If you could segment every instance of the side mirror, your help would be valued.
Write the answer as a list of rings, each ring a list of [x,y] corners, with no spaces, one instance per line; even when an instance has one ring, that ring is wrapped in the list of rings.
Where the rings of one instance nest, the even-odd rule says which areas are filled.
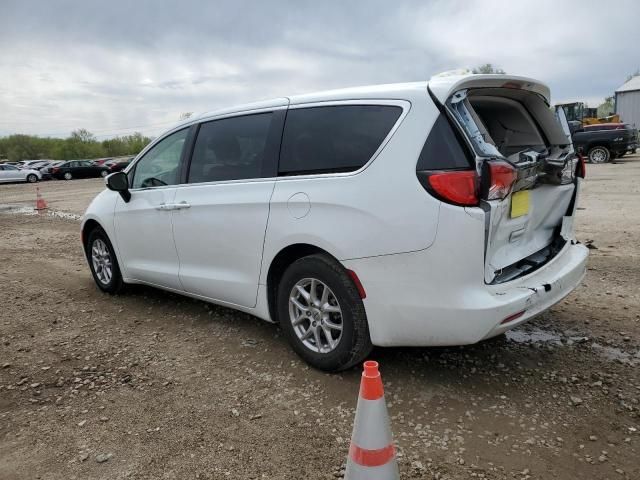
[[[119,192],[122,198],[125,202],[129,202],[131,198],[131,194],[129,190],[129,183],[128,178],[126,172],[121,171],[110,174],[106,177],[105,181],[107,188],[113,191]]]

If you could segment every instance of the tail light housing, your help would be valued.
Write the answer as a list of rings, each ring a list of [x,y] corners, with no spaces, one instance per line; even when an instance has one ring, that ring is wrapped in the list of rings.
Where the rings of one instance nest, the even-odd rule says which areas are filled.
[[[517,170],[510,164],[503,161],[486,161],[483,165],[482,185],[481,188],[483,198],[487,200],[496,200],[503,199],[509,195],[517,179]]]
[[[60,170],[60,168],[58,167],[53,167],[52,169],[52,173],[58,173]]]
[[[439,199],[448,203],[461,206],[474,206],[478,204],[478,178],[475,170],[453,170],[449,171],[441,171],[429,173],[425,172],[427,189]]]

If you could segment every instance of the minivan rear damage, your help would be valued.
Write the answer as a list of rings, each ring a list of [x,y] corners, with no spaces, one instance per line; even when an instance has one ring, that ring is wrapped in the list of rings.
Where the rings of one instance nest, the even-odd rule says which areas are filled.
[[[533,88],[522,88],[518,82],[505,81],[502,86],[476,84],[457,90],[446,99],[444,107],[449,119],[462,134],[463,139],[474,160],[478,197],[477,206],[485,211],[485,264],[484,281],[489,284],[504,283],[532,272],[555,257],[567,240],[573,240],[573,234],[566,234],[574,214],[578,179],[584,172],[575,153],[566,127],[561,124],[565,120],[550,109],[547,99]]]

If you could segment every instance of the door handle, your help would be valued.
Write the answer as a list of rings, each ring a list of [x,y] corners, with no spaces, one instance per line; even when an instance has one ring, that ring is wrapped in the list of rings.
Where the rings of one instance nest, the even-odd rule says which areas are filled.
[[[158,210],[177,210],[189,208],[191,207],[191,205],[184,201],[176,204],[174,203],[162,203],[155,207]]]

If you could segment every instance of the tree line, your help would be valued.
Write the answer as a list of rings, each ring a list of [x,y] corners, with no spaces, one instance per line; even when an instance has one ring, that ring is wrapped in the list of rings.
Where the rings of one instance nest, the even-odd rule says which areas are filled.
[[[137,132],[130,135],[126,135],[100,141],[90,132],[85,129],[79,129],[72,132],[68,138],[60,138],[40,137],[32,135],[16,134],[0,138],[0,160],[18,161],[43,158],[61,160],[84,159],[133,155],[138,154],[152,139]]]

